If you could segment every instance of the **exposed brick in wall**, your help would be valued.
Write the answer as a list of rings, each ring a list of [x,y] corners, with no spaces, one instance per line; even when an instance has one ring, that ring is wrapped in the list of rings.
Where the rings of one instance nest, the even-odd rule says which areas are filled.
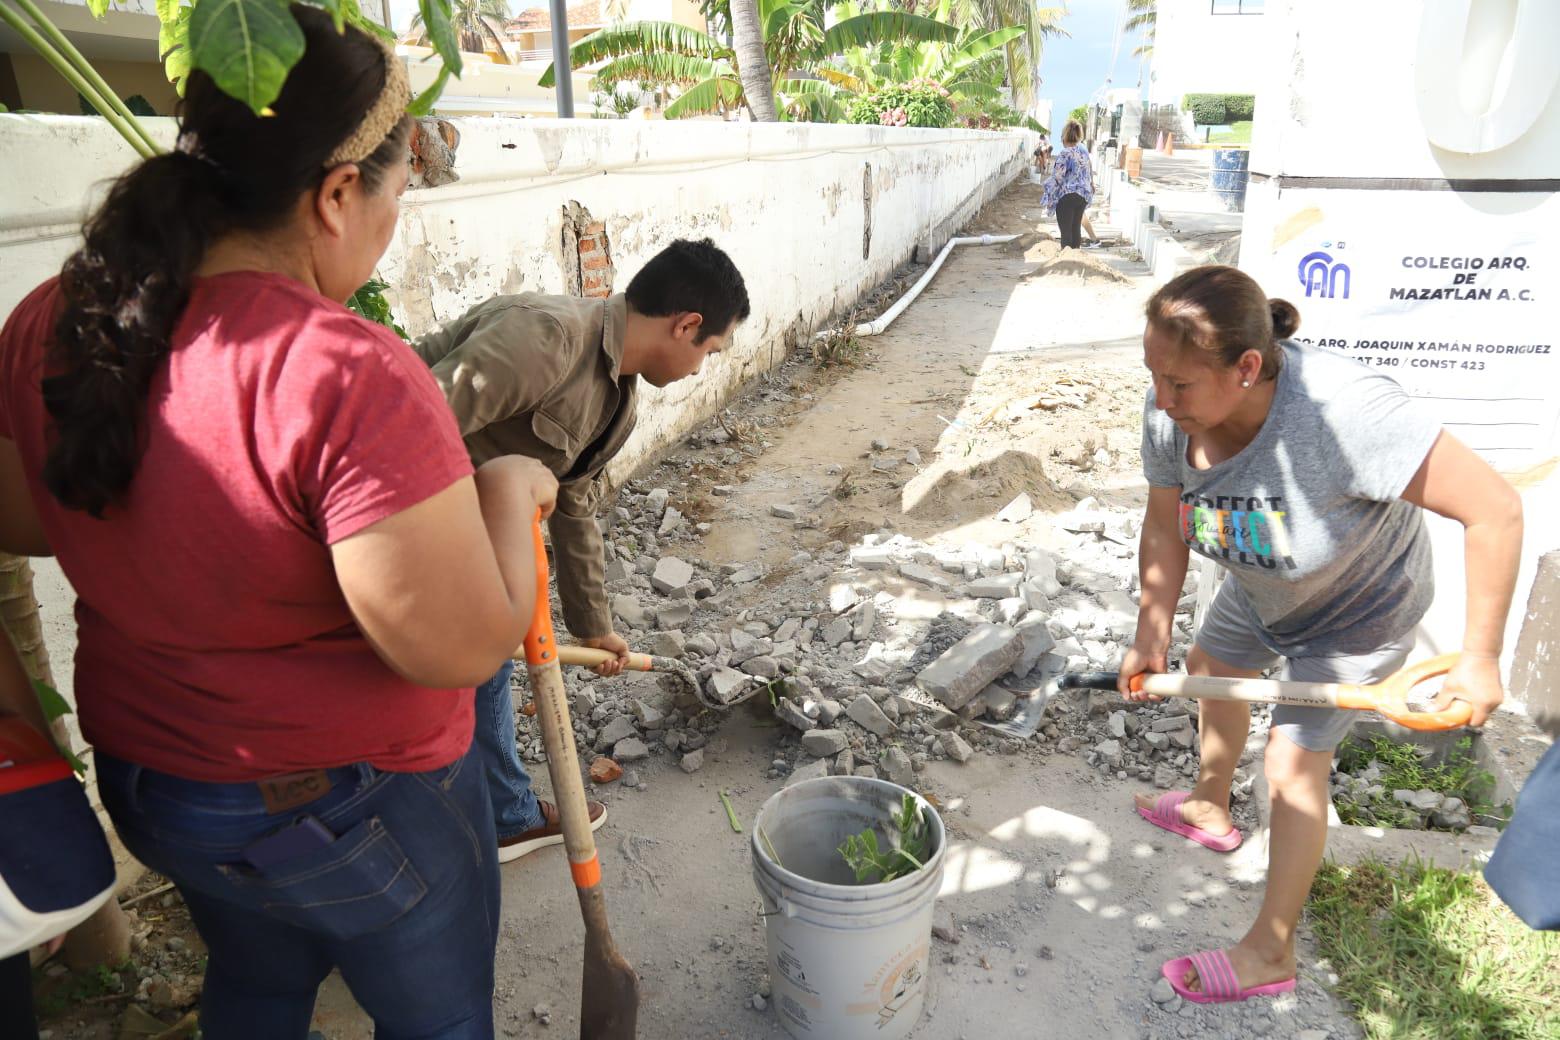
[[[564,266],[565,282],[571,293],[578,296],[603,298],[613,294],[616,272],[611,253],[611,246],[604,223],[594,219],[588,210],[573,201],[565,205],[562,233],[562,261]]]

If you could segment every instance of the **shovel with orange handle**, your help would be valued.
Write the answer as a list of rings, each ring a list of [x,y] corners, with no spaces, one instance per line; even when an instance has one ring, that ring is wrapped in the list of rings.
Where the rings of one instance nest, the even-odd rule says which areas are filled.
[[[1408,694],[1418,685],[1448,674],[1458,661],[1458,653],[1442,655],[1402,669],[1380,683],[1365,685],[1355,684],[1227,678],[1164,673],[1135,675],[1130,684],[1132,690],[1153,695],[1377,711],[1389,720],[1416,731],[1445,731],[1468,725],[1471,715],[1471,705],[1457,700],[1444,710],[1417,711],[1408,704]],[[1057,681],[1058,689],[1094,689],[1116,691],[1118,674],[1101,672],[1066,674]]]
[[[531,688],[542,728],[553,792],[560,812],[564,841],[585,927],[580,1040],[634,1040],[639,1002],[637,973],[617,949],[608,924],[601,871],[592,831],[552,622],[548,586],[548,565],[539,517],[532,522],[537,586],[535,614],[523,644]]]

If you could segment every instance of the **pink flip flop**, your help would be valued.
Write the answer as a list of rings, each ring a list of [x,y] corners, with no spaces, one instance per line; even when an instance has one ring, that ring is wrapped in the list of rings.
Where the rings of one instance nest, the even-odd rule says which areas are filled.
[[[1155,802],[1152,811],[1138,807],[1137,811],[1144,819],[1158,827],[1193,840],[1214,851],[1229,852],[1239,847],[1243,839],[1239,829],[1233,829],[1226,834],[1216,835],[1186,823],[1181,812],[1181,806],[1189,796],[1189,792],[1175,791],[1164,794]]]
[[[1243,1001],[1253,997],[1276,995],[1295,990],[1296,978],[1244,989],[1240,988],[1235,970],[1226,952],[1220,949],[1202,952],[1168,961],[1162,966],[1162,974],[1179,996],[1188,1001],[1205,1004]],[[1196,971],[1202,991],[1194,991],[1186,987],[1182,980],[1188,969]]]

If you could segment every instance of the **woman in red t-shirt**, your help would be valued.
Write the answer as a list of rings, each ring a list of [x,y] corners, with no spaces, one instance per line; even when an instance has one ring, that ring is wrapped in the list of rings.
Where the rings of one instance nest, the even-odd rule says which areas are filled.
[[[397,337],[340,305],[371,274],[393,231],[409,165],[406,70],[384,45],[313,7],[292,7],[306,49],[267,115],[258,117],[198,71],[189,78],[176,151],[145,161],[119,179],[85,229],[85,244],[8,318],[0,348],[0,550],[56,556],[78,594],[75,690],[105,804],[130,851],[177,884],[209,949],[201,1022],[207,1036],[274,1039],[306,1036],[317,984],[336,966],[384,1036],[489,1037],[498,891],[491,817],[479,769],[465,764],[473,726],[471,686],[489,676],[520,642],[535,603],[530,516],[550,510],[556,482],[538,463],[505,457],[473,473],[449,410],[427,369]]]

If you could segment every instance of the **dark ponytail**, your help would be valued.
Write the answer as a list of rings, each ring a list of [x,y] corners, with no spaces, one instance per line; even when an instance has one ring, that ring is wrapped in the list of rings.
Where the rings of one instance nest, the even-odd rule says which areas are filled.
[[[1268,301],[1274,336],[1280,340],[1291,338],[1300,326],[1300,316],[1297,308],[1285,299],[1273,298]]]
[[[300,196],[317,188],[327,172],[326,158],[355,131],[385,86],[385,56],[379,44],[354,27],[338,34],[327,12],[296,4],[290,10],[305,34],[305,51],[266,118],[256,117],[246,105],[222,93],[203,71],[191,74],[180,110],[179,151],[146,160],[119,179],[84,228],[84,245],[65,262],[59,286],[64,301],[41,390],[53,427],[42,480],[60,504],[98,517],[129,488],[141,456],[141,423],[149,385],[170,351],[172,334],[190,295],[194,274],[212,243],[231,231],[271,231],[291,219]],[[403,119],[373,154],[358,164],[367,190],[376,190],[395,162],[404,162],[411,120]]]

